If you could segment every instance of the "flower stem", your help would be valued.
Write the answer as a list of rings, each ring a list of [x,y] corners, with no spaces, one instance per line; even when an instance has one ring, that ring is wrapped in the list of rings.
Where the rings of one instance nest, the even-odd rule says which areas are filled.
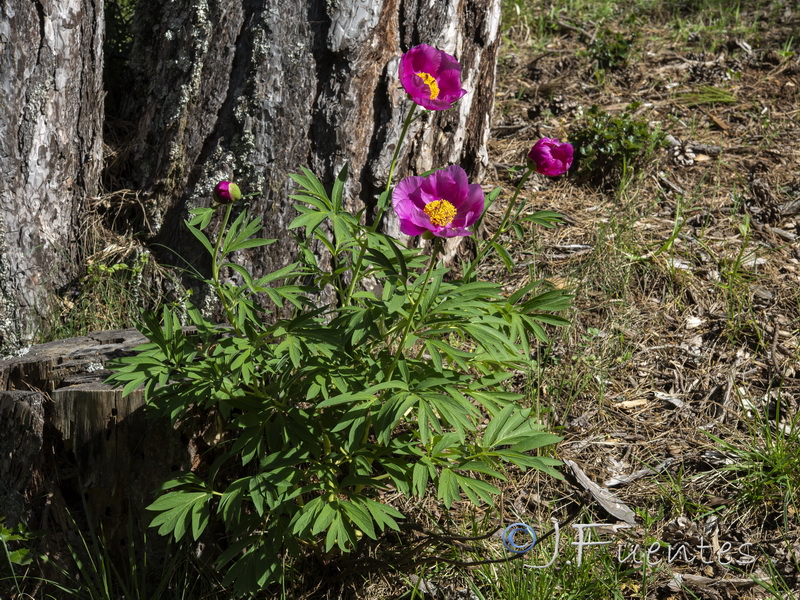
[[[409,128],[414,119],[414,115],[417,105],[413,102],[406,116],[391,162],[385,190],[379,205],[377,206],[376,215],[372,225],[367,228],[367,233],[372,233],[376,231],[388,204],[389,198],[388,192],[391,188],[394,172],[401,148]],[[352,277],[350,284],[342,301],[342,306],[348,306],[355,290],[355,288],[360,279],[362,265],[368,244],[368,238],[363,241],[363,243],[353,267]]]
[[[404,328],[399,341],[392,365],[386,375],[386,381],[390,380],[393,373],[396,368],[403,350],[407,337],[412,327],[418,308],[421,303],[431,278],[432,273],[437,262],[438,256],[442,249],[442,243],[441,238],[435,238],[429,262],[421,288],[416,298],[413,303]]]
[[[414,115],[416,110],[417,104],[412,102],[411,106],[406,116],[401,133],[396,146],[390,166],[385,192],[389,192],[393,180],[393,176],[400,150],[407,133],[409,127],[414,120]],[[376,231],[388,204],[388,195],[381,205],[377,207],[376,215],[372,225],[370,227],[370,231]]]
[[[240,333],[234,321],[232,312],[227,302],[226,298],[219,280],[219,269],[220,267],[218,259],[222,240],[225,235],[228,223],[231,213],[233,205],[227,203],[225,212],[217,238],[212,257],[212,281],[217,294],[222,304],[223,308],[230,323],[238,335]]]
[[[475,259],[469,265],[462,278],[467,281],[472,274],[475,268],[488,253],[500,235],[508,231],[508,226],[512,210],[513,210],[517,203],[517,199],[522,188],[527,180],[535,169],[529,165],[516,187],[507,207],[506,211],[501,221],[500,225],[489,240],[485,243],[478,246],[478,251]]]

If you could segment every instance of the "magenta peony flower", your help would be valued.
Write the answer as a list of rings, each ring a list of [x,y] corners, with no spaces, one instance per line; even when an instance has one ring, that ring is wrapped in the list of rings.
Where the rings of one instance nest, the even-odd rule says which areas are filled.
[[[535,166],[537,172],[552,177],[560,175],[568,171],[573,161],[573,148],[571,144],[567,143],[559,143],[558,138],[542,138],[533,146],[528,155],[528,157]]]
[[[401,57],[399,68],[399,78],[404,88],[414,102],[426,109],[433,110],[443,110],[448,109],[459,99],[467,93],[461,86],[460,76],[461,66],[453,56],[425,44],[421,44],[412,48]]]
[[[439,170],[426,177],[414,176],[402,180],[395,188],[392,199],[394,209],[399,218],[401,231],[407,235],[415,236],[429,232],[438,237],[471,236],[471,232],[466,229],[477,221],[484,209],[484,194],[479,184],[469,184],[465,171],[456,164],[444,169]]]
[[[221,204],[229,204],[238,201],[241,197],[241,193],[239,187],[234,183],[226,181],[220,181],[214,188],[213,194],[215,201]]]

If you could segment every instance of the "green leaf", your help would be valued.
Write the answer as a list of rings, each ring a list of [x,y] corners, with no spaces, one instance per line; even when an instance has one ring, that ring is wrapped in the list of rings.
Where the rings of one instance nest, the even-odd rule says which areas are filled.
[[[383,240],[389,247],[393,253],[397,264],[400,270],[400,273],[404,281],[408,279],[408,270],[405,258],[402,252],[394,240],[394,239],[389,236],[384,234],[379,234],[382,236]]]
[[[509,273],[513,272],[514,268],[514,262],[507,250],[504,246],[496,242],[490,242],[491,247],[497,252]]]
[[[256,280],[256,284],[259,288],[276,280],[299,276],[305,273],[298,271],[299,263],[294,262],[268,274]]]
[[[357,540],[354,529],[347,520],[343,518],[341,513],[337,513],[336,516],[329,529],[326,538],[326,552],[330,551],[334,545],[338,545],[339,549],[344,553],[351,551],[356,546]]]
[[[219,505],[218,511],[222,518],[228,528],[235,526],[239,519],[241,514],[241,507],[244,496],[249,488],[249,478],[241,478],[230,484],[222,495]]]
[[[323,497],[319,496],[305,504],[295,516],[293,520],[292,532],[303,537],[305,532],[310,530],[312,524],[316,519],[318,514],[321,510],[323,505]]]
[[[313,524],[311,534],[316,535],[328,529],[338,514],[336,509],[333,503],[325,502],[316,517]]]
[[[430,356],[431,363],[433,364],[435,370],[439,372],[443,370],[444,366],[441,354],[435,344],[432,343],[432,340],[425,340],[425,345],[426,349]]]
[[[561,327],[570,325],[570,321],[562,317],[556,315],[552,315],[544,313],[534,313],[527,315],[527,316],[540,322],[552,325]]]
[[[195,492],[177,491],[164,494],[145,509],[160,513],[150,523],[151,527],[159,527],[158,534],[163,535],[173,534],[175,541],[179,541],[183,536],[190,521],[192,522],[193,533],[200,534],[208,521],[207,515],[204,518],[204,510],[202,505],[206,504],[212,497],[211,492]]]
[[[372,517],[368,509],[355,502],[350,502],[344,501],[341,504],[348,516],[358,529],[373,539],[377,539]]]
[[[192,520],[192,535],[194,540],[197,541],[202,533],[208,525],[210,518],[210,510],[208,502],[204,502],[194,503],[191,510]]]
[[[387,314],[390,315],[400,312],[403,317],[408,314],[408,310],[403,310],[408,299],[407,295],[403,293],[396,293],[385,305]]]
[[[525,329],[529,331],[539,342],[546,343],[548,342],[548,338],[545,331],[538,323],[534,322],[534,320],[525,318],[524,323]]]
[[[570,307],[570,301],[572,296],[560,290],[551,290],[538,295],[525,302],[522,306],[522,310],[527,313],[535,311],[559,311],[564,310]]]
[[[448,270],[446,269],[436,269],[433,273],[427,289],[420,303],[420,314],[424,316],[427,315],[431,306],[437,298],[444,276]]]
[[[449,509],[455,501],[460,500],[458,477],[453,471],[444,467],[441,471],[438,484],[438,492],[437,496],[445,505]]]
[[[325,210],[331,210],[332,208],[326,192],[323,185],[313,172],[304,167],[300,167],[300,168],[304,175],[294,174],[289,174],[290,178],[303,188],[307,192],[325,202],[326,205]]]
[[[333,214],[330,218],[332,222],[334,233],[334,237],[336,242],[335,251],[337,255],[353,240],[347,221],[343,218],[341,214]]]
[[[550,445],[558,443],[563,440],[561,437],[547,432],[534,431],[525,435],[523,440],[514,443],[511,449],[518,452],[524,452]]]
[[[229,226],[226,232],[221,245],[221,251],[224,256],[230,252],[229,247],[232,242],[239,234],[242,223],[246,216],[246,212],[244,211],[239,214]]]
[[[395,519],[404,519],[404,515],[389,505],[379,503],[370,499],[364,499],[364,503],[381,531],[388,527],[396,531],[400,531],[400,528]]]
[[[475,341],[482,345],[485,350],[491,353],[498,350],[506,350],[514,352],[521,350],[501,332],[494,328],[480,323],[473,322],[464,325],[463,328]]]
[[[323,200],[315,196],[311,196],[303,194],[290,195],[291,199],[311,205],[315,209],[323,213],[327,214],[331,209],[327,199]],[[308,206],[296,204],[294,208],[301,212],[306,212],[313,209],[308,207]]]
[[[557,212],[544,210],[522,217],[522,220],[531,222],[546,228],[552,228],[557,224],[563,223],[564,219],[563,215]]]
[[[559,480],[564,480],[564,476],[560,472],[553,468],[555,466],[560,466],[562,465],[561,461],[544,457],[532,457],[531,467],[537,470],[547,474]]]
[[[332,190],[331,197],[334,211],[338,212],[342,210],[343,203],[343,199],[342,197],[344,186],[348,176],[348,163],[345,163],[337,176]]]
[[[530,282],[526,285],[521,288],[508,297],[508,302],[513,305],[520,301],[525,295],[534,289],[542,284],[542,280],[536,280]]]
[[[24,548],[11,551],[5,548],[7,560],[16,565],[21,566],[25,566],[33,562],[33,556],[30,555],[30,551]]]
[[[482,442],[485,447],[494,447],[506,432],[515,428],[520,423],[519,407],[510,404],[505,407],[496,415],[492,418],[483,433]]]
[[[429,471],[428,467],[420,462],[417,462],[412,469],[412,486],[414,494],[421,498],[425,496],[429,479]]]
[[[417,397],[411,394],[400,393],[392,396],[385,400],[376,416],[374,425],[378,443],[384,444],[388,444],[392,436],[394,427],[403,419],[407,411],[411,409],[417,401]]]
[[[378,199],[376,206],[376,214],[381,214],[387,209],[392,190],[386,190],[381,193]]]
[[[480,505],[481,501],[493,506],[495,496],[500,494],[500,490],[495,486],[487,482],[465,476],[455,473],[459,486],[471,501],[476,505]]]
[[[473,227],[473,231],[479,231],[479,229],[485,216],[489,211],[489,209],[494,203],[502,192],[502,187],[495,187],[485,198],[484,209],[477,221]]]
[[[345,393],[330,397],[317,404],[317,408],[326,408],[336,406],[341,404],[357,402],[362,400],[366,400],[370,399],[370,395],[363,392],[351,393],[350,391]]]
[[[289,225],[289,229],[292,229],[302,227],[306,227],[305,236],[310,238],[313,232],[327,217],[326,213],[318,212],[307,212],[309,213],[302,214],[295,218]]]
[[[268,245],[275,243],[278,240],[274,239],[248,239],[237,243],[230,251],[235,251]]]
[[[210,222],[216,210],[215,208],[205,207],[199,207],[191,210],[189,212],[193,217],[187,222],[187,226],[198,226],[201,231],[206,228]]]
[[[187,222],[187,227],[190,232],[197,238],[207,251],[211,255],[213,255],[214,251],[208,238],[203,232],[196,228],[188,225]]]
[[[496,200],[503,191],[503,187],[496,187],[490,192],[486,195],[484,212],[488,211],[488,210]]]

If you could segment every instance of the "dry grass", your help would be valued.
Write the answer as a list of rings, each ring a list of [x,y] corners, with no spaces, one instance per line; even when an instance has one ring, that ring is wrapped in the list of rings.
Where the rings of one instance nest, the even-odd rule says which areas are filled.
[[[673,43],[673,27],[650,20],[642,27],[627,66],[606,72],[599,84],[590,60],[579,53],[587,44],[578,29],[591,33],[594,23],[571,21],[576,27],[558,27],[543,48],[522,25],[510,30],[511,41],[502,57],[494,133],[490,148],[497,186],[516,183],[506,168],[519,163],[535,140],[542,136],[566,138],[582,113],[595,104],[616,115],[636,101],[635,115],[671,135],[671,144],[638,170],[634,178],[611,190],[580,185],[570,176],[553,182],[539,175],[526,188],[533,209],[561,211],[568,221],[554,231],[539,230],[528,240],[507,240],[526,272],[506,274],[501,264],[487,268],[487,275],[505,277],[512,288],[520,284],[520,277],[545,279],[575,292],[573,327],[556,335],[552,348],[542,352],[542,373],[535,379],[533,399],[565,437],[557,455],[577,462],[599,485],[650,466],[662,471],[613,487],[614,494],[641,516],[632,538],[680,539],[691,526],[723,540],[763,543],[759,562],[738,576],[719,566],[673,565],[672,571],[708,576],[714,583],[693,586],[695,597],[722,598],[762,597],[764,589],[720,583],[734,577],[769,577],[772,566],[786,575],[785,584],[797,590],[798,492],[798,342],[800,338],[800,252],[797,241],[800,206],[800,61],[774,51],[798,20],[762,28],[759,47],[747,49],[736,40],[718,40],[722,50],[712,56],[693,49],[684,39]],[[539,491],[541,498],[571,495],[578,504],[583,493],[579,484]],[[662,572],[658,597],[693,597],[666,587]],[[623,12],[611,27],[632,32]],[[594,518],[609,519],[601,507],[588,499]],[[758,9],[740,20],[757,19]]]

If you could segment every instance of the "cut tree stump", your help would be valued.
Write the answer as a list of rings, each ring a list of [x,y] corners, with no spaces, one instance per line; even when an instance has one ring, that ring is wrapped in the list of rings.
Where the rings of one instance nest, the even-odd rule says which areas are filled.
[[[25,354],[0,360],[0,515],[11,524],[24,522],[29,530],[42,530],[55,539],[77,529],[83,530],[90,526],[108,542],[124,546],[130,531],[144,531],[150,519],[143,509],[153,500],[155,489],[175,472],[188,470],[196,463],[203,444],[198,423],[188,423],[174,429],[167,421],[145,418],[143,392],[136,391],[123,398],[120,390],[102,383],[110,373],[105,366],[110,360],[128,354],[146,339],[136,330],[98,332],[31,347]]]

